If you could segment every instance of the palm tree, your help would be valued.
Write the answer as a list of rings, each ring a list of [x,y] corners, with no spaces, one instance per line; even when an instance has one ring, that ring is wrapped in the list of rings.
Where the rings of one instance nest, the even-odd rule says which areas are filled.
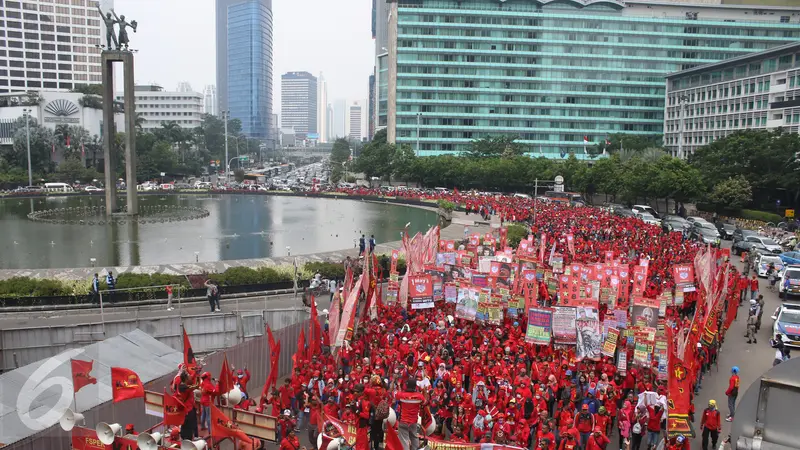
[[[146,120],[145,119],[142,115],[143,114],[137,112],[136,115],[135,123],[135,127],[139,132],[143,131],[143,125]]]

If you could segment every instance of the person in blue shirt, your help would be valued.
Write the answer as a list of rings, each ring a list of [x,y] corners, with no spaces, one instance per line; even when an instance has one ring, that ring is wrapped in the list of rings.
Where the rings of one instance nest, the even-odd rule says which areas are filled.
[[[92,281],[91,296],[91,302],[94,303],[99,303],[99,274],[95,273]]]
[[[115,280],[111,271],[108,271],[107,278],[106,276],[107,288],[109,290],[114,290],[115,288]]]

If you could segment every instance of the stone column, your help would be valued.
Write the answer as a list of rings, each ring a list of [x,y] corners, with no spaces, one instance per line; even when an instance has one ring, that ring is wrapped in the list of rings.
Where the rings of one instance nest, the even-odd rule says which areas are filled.
[[[101,57],[102,65],[103,109],[103,136],[105,199],[106,215],[110,217],[116,210],[116,166],[115,155],[113,150],[115,139],[115,130],[113,106],[114,90],[113,88],[114,82],[113,58],[109,58],[108,52],[103,52]]]
[[[127,211],[128,215],[138,215],[138,206],[137,183],[136,172],[137,168],[136,149],[136,128],[134,63],[133,53],[127,52],[123,52],[124,90],[124,104],[126,137],[125,141],[127,198]]]

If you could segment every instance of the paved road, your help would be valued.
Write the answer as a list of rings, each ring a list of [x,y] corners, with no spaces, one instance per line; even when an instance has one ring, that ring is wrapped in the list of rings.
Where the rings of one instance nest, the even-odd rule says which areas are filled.
[[[727,398],[724,393],[727,390],[731,367],[737,365],[740,369],[740,400],[751,385],[759,379],[761,375],[771,368],[774,357],[774,351],[769,345],[773,323],[770,317],[781,302],[776,293],[769,292],[767,279],[760,279],[760,292],[764,295],[765,303],[764,313],[762,317],[762,326],[757,336],[758,344],[747,344],[746,333],[746,321],[748,305],[740,306],[738,318],[733,323],[727,334],[726,340],[718,358],[718,370],[713,367],[702,383],[702,388],[695,398],[696,418],[695,427],[698,434],[692,443],[691,449],[702,449],[700,422],[702,411],[707,405],[709,399],[715,399],[717,403],[723,418],[728,415]],[[720,436],[720,441],[730,434],[731,423],[723,421],[722,432]],[[732,257],[737,267],[741,270],[743,266],[739,261],[739,257]]]

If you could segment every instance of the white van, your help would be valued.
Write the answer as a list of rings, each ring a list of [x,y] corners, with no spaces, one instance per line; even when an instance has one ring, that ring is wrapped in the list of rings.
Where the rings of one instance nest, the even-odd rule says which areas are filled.
[[[65,183],[45,183],[44,188],[44,192],[73,192],[73,188],[69,185]]]
[[[512,196],[516,198],[529,199],[531,198],[531,196],[526,194],[520,193],[516,193]]]

